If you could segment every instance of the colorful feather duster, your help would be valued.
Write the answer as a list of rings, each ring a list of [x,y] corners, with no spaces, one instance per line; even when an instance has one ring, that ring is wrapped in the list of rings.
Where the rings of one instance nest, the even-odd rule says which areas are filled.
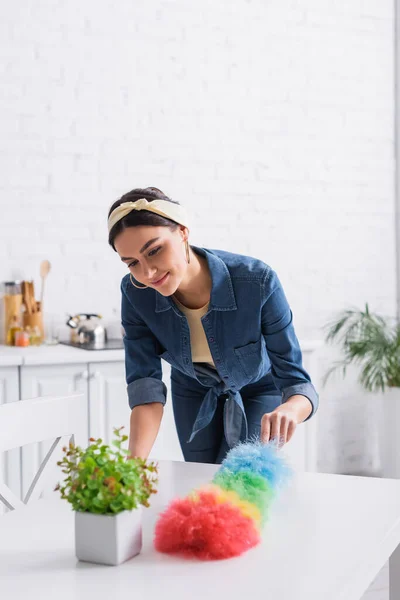
[[[268,510],[279,488],[288,481],[292,472],[276,442],[265,444],[257,441],[249,443],[242,443],[230,450],[213,479],[210,483],[194,490],[185,498],[173,500],[164,512],[160,515],[156,525],[154,543],[156,550],[163,553],[171,553],[202,560],[212,560],[230,558],[241,554],[260,542],[261,530],[268,517]]]

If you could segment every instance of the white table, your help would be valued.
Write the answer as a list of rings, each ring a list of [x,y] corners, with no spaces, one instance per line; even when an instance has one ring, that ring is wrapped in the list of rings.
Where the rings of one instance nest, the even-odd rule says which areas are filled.
[[[165,461],[159,461],[159,493],[152,498],[152,507],[144,511],[144,546],[140,555],[117,567],[102,566],[77,561],[74,555],[74,520],[70,505],[54,493],[54,498],[41,500],[0,518],[0,593],[2,598],[53,600],[96,599],[174,600],[189,599],[210,600],[256,598],[287,600],[358,600],[390,556],[391,586],[391,600],[400,599],[400,481],[310,473],[298,474],[292,484],[275,504],[273,514],[265,528],[262,544],[238,558],[213,562],[189,561],[155,552],[152,542],[155,521],[159,512],[176,495],[186,495],[191,488],[210,481],[218,466]]]

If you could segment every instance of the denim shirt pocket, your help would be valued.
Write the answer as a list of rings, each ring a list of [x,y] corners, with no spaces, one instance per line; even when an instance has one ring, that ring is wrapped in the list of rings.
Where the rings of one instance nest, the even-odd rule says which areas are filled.
[[[266,351],[263,346],[263,339],[262,336],[256,342],[252,342],[243,346],[234,348],[235,355],[242,369],[247,377],[251,379],[257,378],[263,372],[264,354]]]

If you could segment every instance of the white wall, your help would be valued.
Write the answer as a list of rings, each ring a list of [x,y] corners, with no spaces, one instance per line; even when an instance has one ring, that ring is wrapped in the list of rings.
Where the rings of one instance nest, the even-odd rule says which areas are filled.
[[[192,3],[179,0],[99,2],[24,1],[4,5],[0,21],[1,71],[0,102],[0,205],[0,279],[35,277],[37,286],[40,260],[48,257],[53,267],[46,291],[48,311],[64,318],[64,312],[97,311],[109,317],[119,306],[119,281],[125,270],[107,244],[106,215],[109,204],[133,187],[157,186],[189,208],[193,216],[192,243],[256,255],[277,269],[293,308],[300,339],[321,338],[321,326],[337,311],[350,304],[361,306],[368,300],[372,308],[393,315],[396,303],[395,278],[393,161],[394,128],[393,75],[393,3],[388,0],[273,0]],[[377,468],[374,425],[379,409],[379,399],[368,397],[350,380],[343,384],[339,378],[321,392],[320,429],[320,468],[327,471],[372,472]],[[324,352],[322,370],[330,363],[331,351]]]

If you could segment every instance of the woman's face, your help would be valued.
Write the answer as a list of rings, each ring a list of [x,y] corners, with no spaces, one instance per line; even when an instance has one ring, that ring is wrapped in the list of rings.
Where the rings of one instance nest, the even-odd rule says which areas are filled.
[[[134,279],[139,283],[155,289],[164,296],[170,296],[176,291],[187,271],[187,266],[185,245],[188,235],[188,229],[182,226],[173,232],[168,227],[158,226],[138,226],[127,228],[116,237],[114,245],[122,261],[126,264]]]

